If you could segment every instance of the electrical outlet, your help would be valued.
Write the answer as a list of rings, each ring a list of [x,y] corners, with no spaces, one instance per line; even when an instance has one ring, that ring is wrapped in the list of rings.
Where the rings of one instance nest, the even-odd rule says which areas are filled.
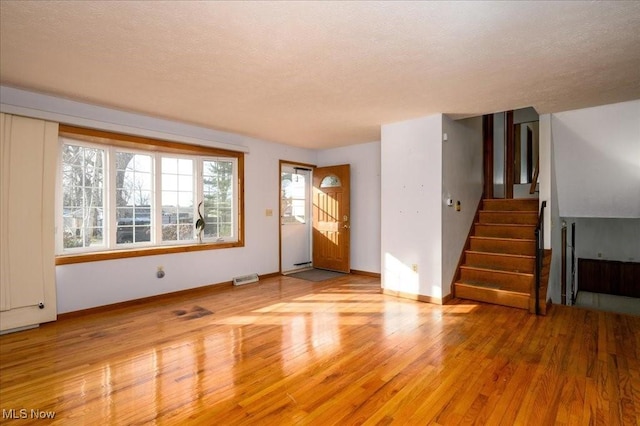
[[[418,264],[412,264],[412,268],[413,272],[416,272],[417,274],[418,270]]]
[[[273,216],[273,210],[271,209],[266,209],[265,211],[265,215],[268,217]]]

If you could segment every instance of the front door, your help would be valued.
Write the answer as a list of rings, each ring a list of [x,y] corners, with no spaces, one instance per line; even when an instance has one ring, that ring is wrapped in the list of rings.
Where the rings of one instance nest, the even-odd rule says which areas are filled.
[[[349,255],[350,251],[350,208],[349,204],[350,190],[350,168],[348,164],[344,165],[316,168],[313,173],[313,264],[315,268],[325,269],[349,273],[350,269]]]

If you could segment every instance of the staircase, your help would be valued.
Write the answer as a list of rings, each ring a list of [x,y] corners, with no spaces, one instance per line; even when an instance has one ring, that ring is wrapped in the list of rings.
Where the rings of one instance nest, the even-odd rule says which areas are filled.
[[[456,276],[455,289],[456,297],[524,309],[535,313],[535,286],[536,248],[535,231],[538,220],[538,199],[484,199],[478,213],[460,266]],[[546,314],[546,290],[550,260],[550,251],[545,251],[540,292],[539,296],[541,313]]]

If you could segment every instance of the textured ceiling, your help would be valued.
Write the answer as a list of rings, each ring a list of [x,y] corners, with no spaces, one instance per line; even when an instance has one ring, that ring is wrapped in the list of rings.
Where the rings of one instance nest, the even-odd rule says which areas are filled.
[[[188,2],[125,1],[103,2],[6,1],[0,1],[0,83],[133,112],[137,112],[303,147],[322,148],[379,140],[381,124],[442,112],[462,117],[532,106],[543,114],[640,98],[640,2]]]

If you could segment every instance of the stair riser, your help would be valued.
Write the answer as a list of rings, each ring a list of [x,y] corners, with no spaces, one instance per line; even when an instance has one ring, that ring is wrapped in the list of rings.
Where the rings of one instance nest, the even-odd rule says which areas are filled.
[[[491,210],[514,211],[530,211],[537,212],[539,209],[539,201],[536,199],[514,199],[506,200],[495,199],[491,200],[483,200],[483,210]]]
[[[536,225],[538,220],[538,215],[534,212],[507,212],[485,211],[479,211],[479,222],[482,224],[517,224]]]
[[[527,273],[533,273],[535,266],[535,259],[514,257],[508,256],[492,255],[477,253],[473,253],[467,252],[465,258],[465,265],[481,267],[490,269],[506,270]]]
[[[535,226],[513,226],[503,225],[481,224],[476,224],[475,233],[476,236],[496,237],[505,238],[514,238],[535,239]]]
[[[456,297],[463,299],[473,300],[507,306],[523,309],[529,309],[529,297],[526,295],[515,295],[511,293],[505,293],[498,290],[488,289],[457,284],[456,282]]]
[[[533,277],[515,274],[499,272],[479,270],[462,268],[461,273],[460,281],[465,282],[473,281],[474,282],[484,282],[500,286],[500,289],[530,294]]]
[[[523,241],[511,240],[507,241],[495,240],[487,240],[471,238],[470,249],[474,251],[478,251],[494,253],[516,254],[523,255],[535,255],[535,244],[533,244],[529,241]]]

